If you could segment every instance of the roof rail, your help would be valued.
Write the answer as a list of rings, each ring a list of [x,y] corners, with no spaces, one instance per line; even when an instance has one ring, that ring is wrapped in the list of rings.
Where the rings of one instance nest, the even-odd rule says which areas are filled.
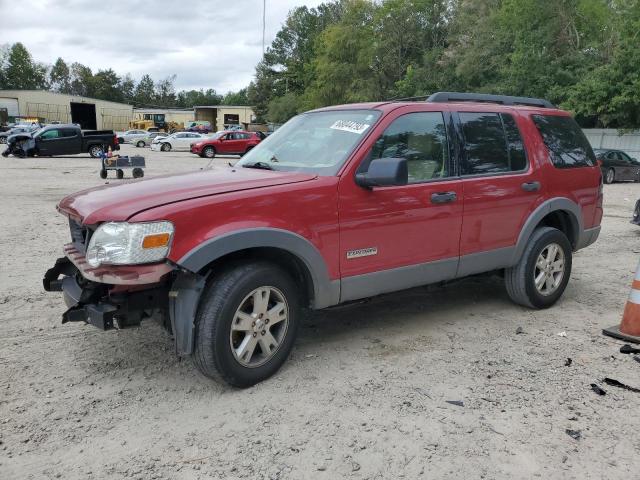
[[[475,102],[496,103],[506,105],[522,105],[546,108],[556,108],[552,103],[547,100],[534,98],[476,93],[439,92],[437,92],[428,97],[427,102],[435,103],[458,102]]]

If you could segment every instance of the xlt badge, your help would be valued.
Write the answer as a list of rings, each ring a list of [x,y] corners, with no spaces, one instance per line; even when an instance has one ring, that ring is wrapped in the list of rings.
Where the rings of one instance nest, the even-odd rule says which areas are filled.
[[[347,259],[351,259],[368,256],[375,255],[377,255],[377,247],[371,247],[367,248],[359,249],[355,250],[347,251]]]

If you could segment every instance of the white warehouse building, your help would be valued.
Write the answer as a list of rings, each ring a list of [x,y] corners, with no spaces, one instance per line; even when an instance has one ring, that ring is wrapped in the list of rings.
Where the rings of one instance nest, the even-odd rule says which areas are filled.
[[[83,129],[96,130],[126,130],[133,115],[133,107],[130,105],[85,97],[57,93],[41,90],[0,90],[0,121],[13,122],[17,120],[32,121],[44,123],[57,122],[79,124]]]

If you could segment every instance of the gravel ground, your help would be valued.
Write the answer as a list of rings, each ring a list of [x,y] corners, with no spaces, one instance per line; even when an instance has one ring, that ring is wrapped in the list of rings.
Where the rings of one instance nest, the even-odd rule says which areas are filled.
[[[56,202],[66,194],[99,183],[97,159],[79,157],[0,160],[0,479],[45,478],[86,479],[124,478],[201,479],[218,478],[359,479],[396,478],[563,478],[633,478],[640,469],[640,394],[603,385],[603,376],[640,388],[640,364],[617,352],[621,343],[600,334],[602,328],[619,323],[640,251],[640,228],[629,224],[633,204],[640,195],[640,184],[605,185],[605,215],[600,241],[574,256],[574,271],[566,294],[554,308],[544,311],[526,310],[510,303],[498,279],[471,278],[440,288],[419,288],[371,300],[366,303],[312,314],[304,323],[291,358],[273,379],[243,391],[211,382],[196,372],[190,361],[176,359],[169,336],[153,322],[132,330],[103,332],[82,324],[61,325],[62,297],[42,291],[41,276],[53,264],[69,234],[65,219],[54,211]],[[210,163],[187,153],[154,153],[147,150],[147,175],[196,170]],[[595,382],[606,388],[606,396],[597,396],[589,386]],[[234,159],[215,159],[214,167]],[[140,150],[125,145],[122,151]]]

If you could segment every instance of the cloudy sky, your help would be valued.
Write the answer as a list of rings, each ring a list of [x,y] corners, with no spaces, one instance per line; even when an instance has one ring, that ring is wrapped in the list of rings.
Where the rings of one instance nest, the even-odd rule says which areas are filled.
[[[94,70],[112,68],[119,74],[130,73],[137,81],[145,72],[157,80],[176,73],[176,89],[214,88],[220,93],[240,89],[248,84],[252,78],[255,66],[262,56],[262,0],[4,0],[0,0],[0,44],[11,44],[19,41],[25,44],[36,60],[51,64],[60,56],[69,64],[77,61],[90,67]],[[316,6],[322,1],[286,0],[266,0],[266,31],[265,42],[268,46],[284,21],[289,10],[299,5]]]

